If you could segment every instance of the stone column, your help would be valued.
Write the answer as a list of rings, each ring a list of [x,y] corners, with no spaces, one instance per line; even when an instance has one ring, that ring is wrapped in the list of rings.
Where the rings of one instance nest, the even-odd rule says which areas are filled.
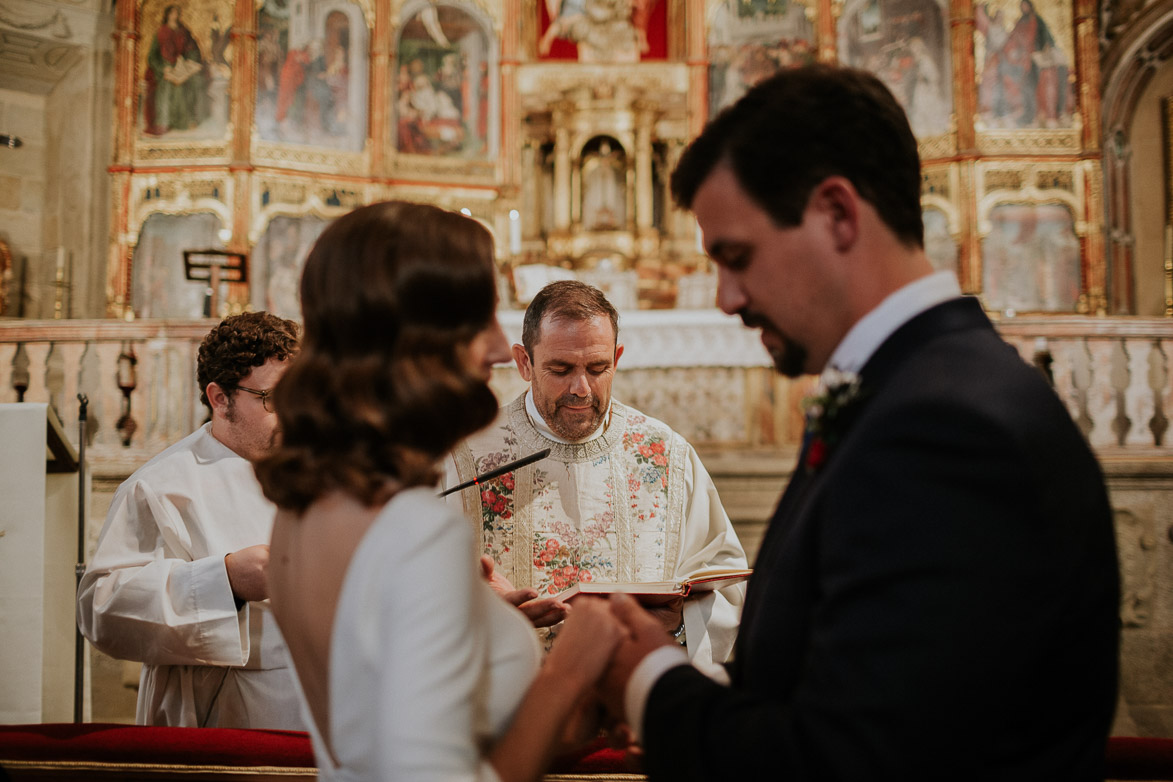
[[[638,234],[651,230],[653,223],[653,208],[654,200],[652,174],[652,126],[653,118],[651,110],[645,106],[638,106],[636,122],[635,167],[635,220]]]
[[[571,183],[570,136],[567,124],[568,118],[564,110],[556,110],[553,115],[555,130],[554,169],[554,227],[557,232],[568,232],[571,224]]]

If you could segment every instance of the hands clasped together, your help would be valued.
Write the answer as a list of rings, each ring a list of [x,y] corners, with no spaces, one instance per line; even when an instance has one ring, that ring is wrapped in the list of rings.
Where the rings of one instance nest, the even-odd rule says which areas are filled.
[[[502,598],[519,608],[536,628],[564,622],[556,642],[545,663],[546,672],[574,682],[585,694],[563,732],[564,749],[569,750],[580,746],[594,737],[600,727],[606,727],[614,738],[626,742],[630,733],[626,725],[625,690],[632,673],[644,657],[659,647],[675,644],[671,632],[682,623],[683,598],[652,608],[645,608],[627,594],[614,594],[609,597],[577,596],[572,605],[553,598],[538,598],[534,589],[515,589],[504,576],[495,572],[491,557],[483,557],[482,562],[483,576]]]

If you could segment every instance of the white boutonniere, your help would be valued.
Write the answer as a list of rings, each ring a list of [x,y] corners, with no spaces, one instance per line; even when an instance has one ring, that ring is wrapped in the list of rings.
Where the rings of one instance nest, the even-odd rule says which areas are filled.
[[[828,368],[820,375],[814,394],[803,399],[802,403],[805,419],[805,433],[810,439],[805,460],[805,467],[812,472],[822,466],[841,433],[837,425],[844,411],[862,397],[859,374]]]

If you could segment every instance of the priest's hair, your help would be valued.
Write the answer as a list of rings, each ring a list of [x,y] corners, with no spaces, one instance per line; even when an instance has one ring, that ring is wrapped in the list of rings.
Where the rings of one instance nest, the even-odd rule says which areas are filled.
[[[482,379],[464,366],[470,340],[493,321],[496,299],[492,237],[478,221],[433,206],[403,202],[384,202],[360,208],[330,223],[312,248],[303,271],[300,290],[304,329],[301,348],[273,393],[281,432],[272,454],[257,464],[256,471],[265,495],[277,505],[300,513],[325,492],[341,489],[369,506],[385,501],[395,486],[429,485],[437,481],[436,462],[461,439],[493,421],[498,402]]]

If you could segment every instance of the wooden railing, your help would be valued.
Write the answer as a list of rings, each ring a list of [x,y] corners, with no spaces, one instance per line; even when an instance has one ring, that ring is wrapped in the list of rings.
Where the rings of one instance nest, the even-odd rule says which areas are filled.
[[[48,401],[56,408],[72,439],[77,440],[78,393],[88,396],[87,444],[94,460],[139,461],[186,435],[206,419],[195,381],[196,350],[214,320],[147,320],[132,322],[109,320],[29,321],[0,319],[0,402]],[[1105,455],[1173,455],[1169,419],[1173,414],[1173,320],[1150,318],[1039,317],[1001,320],[999,330],[1027,361],[1049,371],[1057,392],[1093,446]],[[765,403],[779,419],[791,416],[795,394],[747,393],[751,386],[761,387],[766,365],[764,350],[760,363],[744,351],[744,333],[735,319],[721,320],[706,312],[705,335],[724,334],[700,344],[690,356],[665,358],[665,367],[646,357],[616,380],[617,395],[680,429],[682,434],[703,446],[785,445],[798,435],[784,430],[779,442],[747,435]],[[629,352],[643,344],[661,344],[666,329],[676,334],[686,313],[666,311],[661,321],[656,312],[642,312],[621,329]],[[511,369],[502,368],[493,381],[503,399],[511,398],[522,385]],[[733,366],[724,366],[721,357],[729,340],[740,340],[742,353]]]

